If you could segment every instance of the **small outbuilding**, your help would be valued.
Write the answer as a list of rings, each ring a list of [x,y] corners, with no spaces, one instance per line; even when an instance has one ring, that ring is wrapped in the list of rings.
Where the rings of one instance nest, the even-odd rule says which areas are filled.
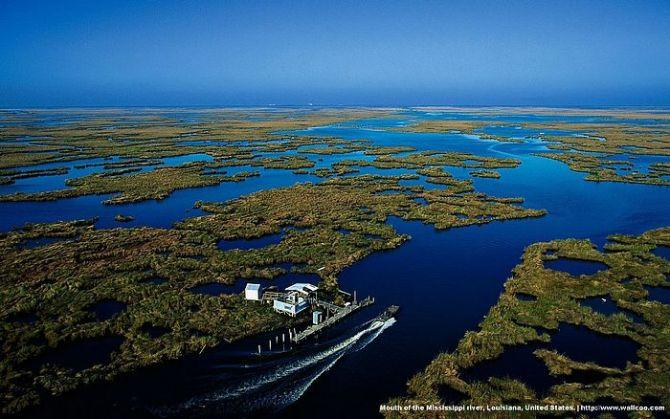
[[[321,323],[322,321],[322,312],[320,311],[314,311],[312,314],[312,321],[313,325],[317,325]]]
[[[246,287],[245,288],[245,299],[248,300],[258,301],[261,300],[262,292],[260,284],[251,283],[247,283]]]

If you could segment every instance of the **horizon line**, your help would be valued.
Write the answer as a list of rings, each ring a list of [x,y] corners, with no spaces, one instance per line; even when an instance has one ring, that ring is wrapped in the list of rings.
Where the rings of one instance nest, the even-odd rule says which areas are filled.
[[[662,105],[628,104],[593,105],[577,104],[562,104],[548,105],[526,104],[398,104],[394,105],[366,104],[336,104],[326,103],[322,104],[308,103],[282,104],[268,103],[264,104],[191,104],[187,105],[171,104],[158,105],[154,104],[138,105],[32,105],[7,107],[0,105],[0,111],[5,111],[43,109],[127,109],[131,108],[146,109],[192,108],[207,109],[244,108],[368,108],[387,109],[402,108],[406,109],[417,108],[507,108],[562,109],[577,108],[600,109],[631,109],[636,108],[659,109],[670,109],[670,103]]]

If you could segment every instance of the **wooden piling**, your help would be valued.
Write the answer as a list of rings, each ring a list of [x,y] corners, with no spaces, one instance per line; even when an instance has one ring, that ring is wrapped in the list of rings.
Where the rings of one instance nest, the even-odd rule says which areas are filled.
[[[374,302],[374,298],[368,297],[358,302],[345,307],[337,307],[332,305],[331,303],[319,301],[318,305],[322,306],[326,310],[327,316],[326,320],[316,325],[309,326],[298,334],[294,331],[291,337],[291,342],[298,343],[308,337],[317,333],[342,319],[353,312]],[[334,315],[330,316],[331,308]]]

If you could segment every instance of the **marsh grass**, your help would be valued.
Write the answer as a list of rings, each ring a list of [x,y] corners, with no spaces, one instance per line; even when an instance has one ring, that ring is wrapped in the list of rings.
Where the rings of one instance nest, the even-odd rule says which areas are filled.
[[[652,254],[653,248],[670,244],[670,227],[646,232],[639,236],[611,236],[604,252],[600,252],[587,240],[572,239],[533,244],[526,249],[521,263],[514,268],[513,275],[505,284],[505,290],[475,331],[467,332],[453,352],[441,354],[408,382],[408,394],[389,403],[414,404],[446,403],[441,397],[446,385],[466,396],[462,402],[472,404],[529,403],[580,404],[597,403],[607,398],[609,404],[642,404],[651,396],[666,406],[670,405],[668,381],[670,374],[670,354],[667,350],[670,339],[670,306],[647,297],[642,285],[670,288],[667,278],[670,268],[670,261]],[[561,382],[551,386],[546,392],[536,393],[523,381],[493,375],[484,380],[466,380],[467,371],[483,363],[494,362],[509,350],[540,343],[542,347],[533,351],[553,377],[561,377]],[[595,340],[617,340],[637,347],[636,356],[619,366],[600,365],[597,361],[577,361],[553,349],[552,344],[562,323],[594,335]],[[604,263],[608,269],[587,276],[576,277],[564,272],[550,270],[544,266],[549,254],[549,259],[560,257]],[[580,305],[581,299],[608,294],[617,305],[644,318],[644,323],[636,323],[623,313],[605,315]],[[601,355],[614,359],[618,356],[616,343],[587,348],[590,352],[601,351]],[[533,295],[532,299],[518,299],[518,295]],[[404,415],[390,411],[386,416],[395,417]],[[635,282],[621,282],[630,277],[637,278]],[[514,365],[515,368],[527,368],[527,365]],[[573,347],[580,342],[569,342]]]
[[[264,279],[271,283],[289,272],[312,275],[320,280],[323,292],[337,295],[337,276],[343,269],[373,253],[393,249],[409,239],[386,222],[390,216],[419,221],[444,229],[500,220],[540,216],[545,212],[519,207],[520,199],[499,199],[482,194],[461,194],[452,187],[425,191],[420,187],[403,187],[399,182],[417,175],[397,176],[366,175],[331,179],[315,184],[297,184],[288,188],[266,190],[223,203],[198,202],[206,215],[178,222],[172,229],[138,228],[94,229],[95,220],[27,225],[22,229],[0,235],[0,299],[3,303],[0,315],[0,337],[3,342],[3,357],[0,363],[5,412],[16,412],[39,401],[45,394],[55,396],[92,382],[113,379],[116,375],[202,351],[246,336],[290,325],[293,320],[275,313],[268,305],[248,304],[239,293],[225,293],[214,296],[192,292],[193,288],[206,284],[232,285],[241,280]],[[107,358],[76,372],[62,365],[37,361],[70,343],[83,339],[96,339],[114,335],[123,341]],[[282,232],[281,240],[262,247],[222,251],[217,245],[221,240],[257,239]],[[91,309],[102,301],[113,301],[125,308],[99,320],[92,318]],[[23,242],[46,237],[66,238],[46,246],[25,249]],[[36,316],[31,324],[23,324],[11,320],[21,313]],[[166,333],[152,333],[147,324]],[[416,202],[416,196],[425,197],[425,203]],[[166,282],[153,283],[159,277]],[[400,193],[380,194],[390,190]]]

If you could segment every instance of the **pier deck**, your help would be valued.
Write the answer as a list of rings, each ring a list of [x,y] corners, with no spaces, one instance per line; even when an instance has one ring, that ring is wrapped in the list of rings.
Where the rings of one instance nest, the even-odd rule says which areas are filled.
[[[334,324],[355,311],[359,309],[374,303],[374,298],[368,296],[367,298],[349,306],[343,307],[335,306],[329,303],[321,301],[317,301],[317,305],[330,309],[336,308],[335,313],[317,325],[311,325],[304,330],[296,334],[291,337],[292,342],[298,343],[307,338]]]

